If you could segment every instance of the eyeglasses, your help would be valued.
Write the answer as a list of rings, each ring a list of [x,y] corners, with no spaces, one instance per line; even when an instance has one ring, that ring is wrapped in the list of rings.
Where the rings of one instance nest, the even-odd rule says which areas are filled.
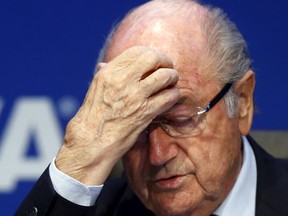
[[[177,110],[169,111],[158,117],[151,122],[150,125],[157,124],[169,135],[173,137],[188,137],[195,136],[199,135],[206,126],[206,119],[205,114],[215,106],[225,95],[231,87],[233,83],[227,83],[220,91],[204,108],[198,107],[192,107],[188,105],[182,106]],[[149,134],[149,126],[147,131]]]

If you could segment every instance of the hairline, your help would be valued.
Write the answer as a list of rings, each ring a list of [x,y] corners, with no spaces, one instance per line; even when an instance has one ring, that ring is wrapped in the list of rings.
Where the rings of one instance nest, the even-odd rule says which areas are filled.
[[[234,23],[228,18],[226,13],[224,13],[222,9],[209,5],[205,5],[196,0],[185,0],[176,2],[179,4],[186,2],[192,2],[197,4],[207,10],[207,16],[201,19],[201,33],[206,41],[205,52],[207,58],[202,58],[204,59],[202,63],[204,65],[208,64],[216,68],[208,71],[214,71],[214,73],[210,75],[215,77],[218,81],[220,85],[224,85],[228,82],[235,82],[241,78],[251,67],[251,61],[249,57],[246,43],[241,34]],[[246,50],[242,52],[247,52],[247,58],[243,59],[236,60],[239,61],[247,61],[242,64],[242,68],[238,67],[238,61],[231,66],[227,66],[227,60],[219,61],[222,57],[218,56],[224,54],[224,58],[227,58],[227,54],[223,52],[219,52],[220,48],[224,50],[225,46],[230,44],[234,38],[238,40],[238,43]],[[104,62],[104,61],[110,46],[113,39],[117,33],[117,31],[127,20],[131,19],[131,13],[135,18],[135,13],[137,13],[137,10],[143,6],[141,5],[129,11],[122,20],[114,25],[108,36],[105,41],[104,45],[100,51],[97,63]],[[238,111],[237,106],[238,99],[233,87],[227,93],[224,97],[225,104],[226,104],[229,117],[233,117]],[[230,37],[230,41],[228,40],[226,45],[225,44],[225,40],[221,39],[224,41],[217,44],[213,38],[214,37],[219,40],[223,37],[227,37],[233,33],[233,36]],[[173,5],[171,1],[160,0],[159,2],[168,2]],[[216,29],[215,25],[223,25],[217,29]],[[226,50],[228,54],[231,47]],[[239,69],[240,71],[236,73],[236,72],[232,70],[238,70]],[[137,14],[136,19],[137,21],[137,15],[139,18],[139,14]],[[215,33],[215,35],[211,34],[211,32]],[[223,70],[227,70],[224,73]],[[219,44],[222,46],[221,48]],[[153,10],[156,11],[157,9]],[[205,70],[206,68],[202,69]]]

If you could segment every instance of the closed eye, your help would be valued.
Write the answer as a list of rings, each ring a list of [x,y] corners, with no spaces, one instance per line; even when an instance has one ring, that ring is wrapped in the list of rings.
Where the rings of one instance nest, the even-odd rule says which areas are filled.
[[[166,120],[162,122],[165,124],[170,125],[173,127],[182,127],[195,124],[195,119],[193,117],[189,116],[180,116],[176,118],[164,119]]]

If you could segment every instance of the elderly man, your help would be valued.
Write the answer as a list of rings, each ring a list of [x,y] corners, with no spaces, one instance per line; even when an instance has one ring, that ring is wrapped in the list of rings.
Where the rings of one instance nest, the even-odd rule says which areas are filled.
[[[245,216],[288,216],[288,163],[274,158],[261,149],[249,135],[253,116],[253,95],[255,80],[245,41],[235,26],[220,9],[205,6],[196,1],[182,0],[155,0],[140,6],[127,15],[117,28],[111,33],[102,52],[98,69],[81,108],[67,126],[64,143],[55,159],[41,177],[17,211],[16,215],[36,214],[43,215],[108,215],[207,216],[211,215],[228,216],[234,215]],[[125,176],[119,180],[105,182],[113,167],[121,157],[123,163]]]

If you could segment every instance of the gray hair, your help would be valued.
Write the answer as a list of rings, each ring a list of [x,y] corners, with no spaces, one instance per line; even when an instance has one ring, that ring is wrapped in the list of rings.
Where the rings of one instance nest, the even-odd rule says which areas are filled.
[[[202,31],[205,41],[204,54],[202,58],[201,70],[205,70],[209,67],[210,71],[214,71],[210,76],[215,76],[222,85],[229,82],[232,83],[242,78],[245,73],[251,68],[252,62],[249,56],[246,42],[236,26],[228,17],[226,13],[221,9],[213,6],[203,4],[196,0],[181,0],[177,1],[161,0],[165,3],[173,3],[194,2],[203,6],[208,12],[202,23]],[[224,100],[227,107],[228,116],[233,117],[238,111],[238,97],[233,88],[225,95]],[[107,50],[118,28],[121,24],[135,9],[132,9],[121,22],[114,26],[108,36],[99,54],[98,61],[96,62],[103,62],[107,53]]]
[[[224,84],[230,82],[232,83],[242,78],[245,73],[252,67],[252,61],[249,56],[248,51],[247,45],[242,35],[239,31],[234,23],[228,18],[226,13],[224,13],[222,9],[210,6],[205,6],[208,10],[208,15],[202,24],[202,29],[206,44],[205,51],[203,62],[207,64],[203,67],[208,67],[214,71],[216,76],[220,83]],[[224,98],[227,108],[229,117],[233,117],[238,111],[238,97],[233,88],[226,94]]]

